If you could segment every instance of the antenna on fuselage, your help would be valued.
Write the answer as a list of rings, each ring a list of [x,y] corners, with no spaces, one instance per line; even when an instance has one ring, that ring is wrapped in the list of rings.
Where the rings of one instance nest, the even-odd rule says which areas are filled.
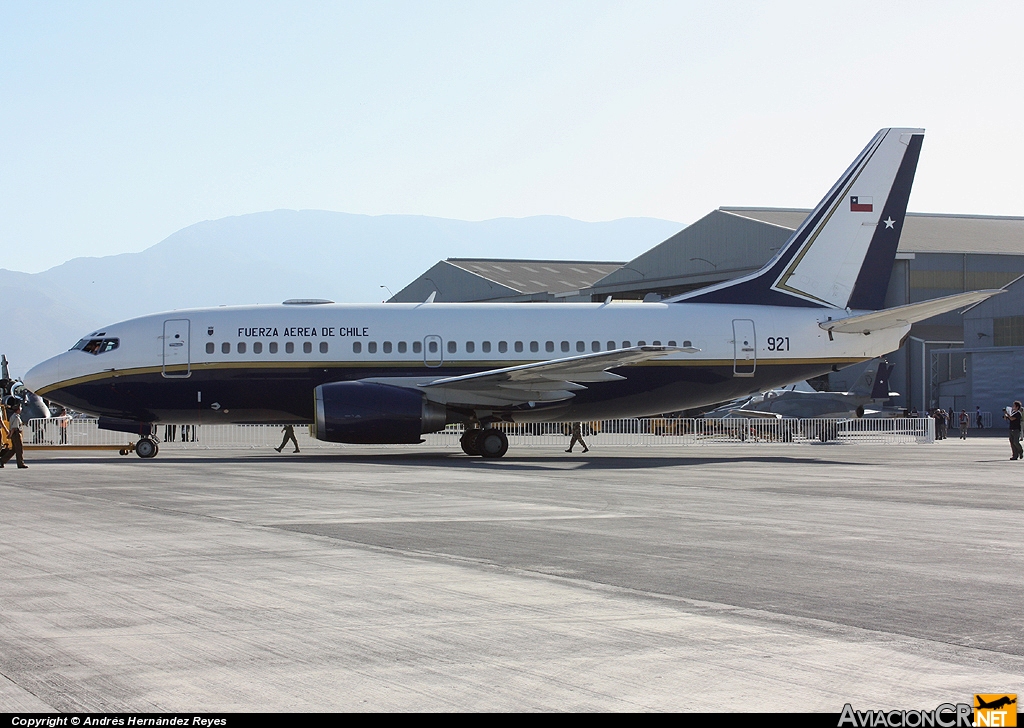
[[[437,294],[437,290],[431,292],[424,302],[425,303],[433,303],[435,300]]]

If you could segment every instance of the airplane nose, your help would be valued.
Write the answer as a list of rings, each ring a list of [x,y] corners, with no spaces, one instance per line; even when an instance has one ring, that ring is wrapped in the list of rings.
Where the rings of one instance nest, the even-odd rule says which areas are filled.
[[[46,388],[60,382],[60,363],[61,355],[58,355],[42,362],[29,370],[22,379],[26,388],[35,393],[44,393]]]

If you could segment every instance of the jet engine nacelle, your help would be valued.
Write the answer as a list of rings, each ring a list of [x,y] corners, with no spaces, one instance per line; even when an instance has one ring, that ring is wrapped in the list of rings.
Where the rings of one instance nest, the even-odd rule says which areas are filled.
[[[365,444],[406,444],[422,442],[421,434],[443,430],[446,424],[446,411],[444,406],[428,401],[424,395],[413,390],[384,384],[355,381],[323,384],[315,389],[316,411],[316,438],[326,441]]]

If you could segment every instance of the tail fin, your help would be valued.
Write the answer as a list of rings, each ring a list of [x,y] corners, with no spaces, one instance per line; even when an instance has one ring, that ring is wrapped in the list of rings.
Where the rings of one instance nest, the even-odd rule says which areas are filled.
[[[889,399],[889,375],[894,366],[887,364],[884,360],[879,358],[873,362],[865,369],[849,392],[849,394],[864,397],[869,397],[873,399]]]
[[[882,400],[890,398],[889,383],[889,378],[895,365],[889,364],[881,359],[878,368],[878,372],[875,377],[875,382],[870,394],[873,399]]]
[[[880,130],[772,260],[754,274],[671,298],[665,301],[809,306],[878,310],[883,307],[923,139],[923,129],[890,128]]]

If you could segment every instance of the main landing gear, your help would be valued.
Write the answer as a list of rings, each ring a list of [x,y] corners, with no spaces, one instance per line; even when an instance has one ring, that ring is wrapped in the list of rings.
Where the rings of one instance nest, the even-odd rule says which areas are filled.
[[[504,432],[496,428],[490,427],[485,429],[467,429],[460,440],[460,444],[463,450],[467,455],[478,456],[488,459],[495,459],[503,457],[507,452],[509,446],[507,437]]]

